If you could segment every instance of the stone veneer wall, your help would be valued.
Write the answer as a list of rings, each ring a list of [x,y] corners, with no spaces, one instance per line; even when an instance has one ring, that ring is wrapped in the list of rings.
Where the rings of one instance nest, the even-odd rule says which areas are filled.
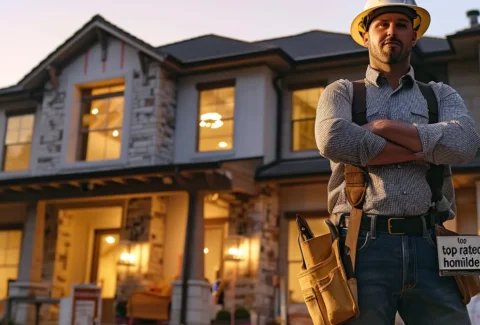
[[[158,63],[150,63],[146,83],[144,83],[144,77],[140,74],[134,75],[134,80],[131,117],[130,136],[128,148],[128,165],[167,164],[172,163],[173,159],[173,142],[175,119],[176,96],[174,83],[162,70]]]
[[[34,139],[38,139],[39,143],[37,155],[37,161],[36,172],[40,174],[53,172],[58,169],[61,160],[62,142],[64,135],[65,102],[66,94],[65,89],[61,88],[54,91],[48,82],[44,92],[44,96],[41,109],[40,120],[38,129],[39,131],[38,135],[34,135]]]
[[[235,288],[235,302],[237,306],[243,306],[259,315],[259,324],[264,324],[265,320],[269,318],[273,311],[274,301],[274,288],[273,279],[277,271],[277,267],[279,244],[279,229],[278,196],[277,191],[269,191],[251,199],[246,203],[230,207],[231,217],[229,227],[229,234],[234,235],[238,234],[246,236],[250,242],[250,254],[248,262],[241,262]],[[233,295],[231,287],[226,290],[226,309],[230,308]],[[226,276],[232,270],[226,269]]]
[[[117,270],[117,301],[124,301],[135,290],[142,287],[162,282],[163,276],[163,263],[165,236],[165,228],[167,203],[166,198],[158,196],[154,197],[148,197],[131,199],[126,214],[126,224],[122,225],[121,240],[123,243],[122,248],[134,247],[140,245],[143,247],[142,256],[137,256],[137,263],[141,263],[142,267],[135,266],[129,267],[126,273],[126,266],[119,266]],[[135,224],[134,228],[143,230],[135,236],[130,233],[132,228],[125,228]],[[149,259],[143,263],[145,256],[143,255],[146,251]]]

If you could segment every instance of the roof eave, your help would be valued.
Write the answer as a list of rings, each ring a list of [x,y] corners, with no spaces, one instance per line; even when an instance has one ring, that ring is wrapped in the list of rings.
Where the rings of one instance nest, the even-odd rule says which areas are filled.
[[[27,88],[31,88],[34,81],[38,79],[40,75],[44,73],[49,66],[54,66],[59,57],[66,52],[73,46],[80,43],[81,40],[86,38],[97,29],[101,29],[107,33],[133,47],[137,48],[144,53],[152,58],[161,62],[165,61],[165,56],[154,49],[153,45],[151,48],[147,47],[135,40],[112,27],[102,21],[94,20],[75,33],[71,38],[68,39],[46,58],[37,65],[30,73],[23,77],[18,84],[20,87]]]

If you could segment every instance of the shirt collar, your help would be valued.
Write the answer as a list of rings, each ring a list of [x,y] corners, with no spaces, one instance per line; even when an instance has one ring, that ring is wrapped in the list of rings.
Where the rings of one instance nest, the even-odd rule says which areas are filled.
[[[372,84],[377,87],[380,87],[384,85],[387,85],[387,81],[380,71],[376,70],[369,65],[368,66],[366,73],[366,78],[369,83]],[[412,66],[410,66],[409,71],[405,75],[401,77],[400,81],[400,85],[402,86],[406,85],[413,86],[415,79],[415,74],[414,70]]]

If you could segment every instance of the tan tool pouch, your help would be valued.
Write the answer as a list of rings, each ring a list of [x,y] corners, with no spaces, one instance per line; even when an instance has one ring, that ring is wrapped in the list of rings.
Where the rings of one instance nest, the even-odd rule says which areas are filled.
[[[308,239],[302,236],[302,228],[308,228],[308,224],[301,216],[297,216],[297,223],[300,229],[299,242],[300,249],[303,261],[302,266],[302,271],[297,275],[303,297],[314,325],[334,325],[341,324],[358,316],[359,312],[357,298],[357,286],[355,278],[347,279],[340,255],[339,242],[339,238],[332,239],[332,235],[330,232]]]
[[[480,279],[478,275],[455,275],[454,277],[456,281],[463,299],[464,304],[468,304],[472,297],[480,293]],[[458,236],[459,234],[455,232],[449,230],[437,224],[435,231],[437,236]]]

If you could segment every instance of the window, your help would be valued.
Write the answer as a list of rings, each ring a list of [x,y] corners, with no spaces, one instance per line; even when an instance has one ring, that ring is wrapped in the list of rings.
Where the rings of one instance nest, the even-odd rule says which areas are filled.
[[[119,159],[121,153],[122,131],[122,127],[124,104],[124,91],[125,87],[123,83],[107,86],[103,86],[81,90],[81,107],[82,113],[79,140],[78,160],[83,161],[95,161]]]
[[[199,88],[200,92],[198,127],[198,145],[197,150],[200,152],[231,150],[233,147],[234,114],[235,94],[235,86],[230,82],[229,85],[215,88],[205,89]]]
[[[23,115],[10,116],[7,120],[7,127],[5,137],[5,139],[3,170],[8,172],[13,171],[28,170],[29,166],[31,144],[34,125],[34,114],[25,114]]]
[[[289,220],[288,227],[288,281],[289,291],[288,299],[289,303],[304,303],[301,289],[298,280],[297,275],[301,270],[302,258],[299,247],[298,240],[298,229],[295,220]],[[320,218],[306,218],[307,221],[312,231],[316,236],[330,231],[325,223],[326,217]]]
[[[322,87],[315,87],[306,89],[294,90],[292,94],[292,150],[295,151],[311,150],[316,149],[316,144],[314,130],[316,111],[318,100],[324,88]]]
[[[9,280],[16,280],[18,273],[18,268],[20,257],[22,234],[22,230],[2,230],[0,233],[0,299],[4,299],[7,297],[8,283]]]

